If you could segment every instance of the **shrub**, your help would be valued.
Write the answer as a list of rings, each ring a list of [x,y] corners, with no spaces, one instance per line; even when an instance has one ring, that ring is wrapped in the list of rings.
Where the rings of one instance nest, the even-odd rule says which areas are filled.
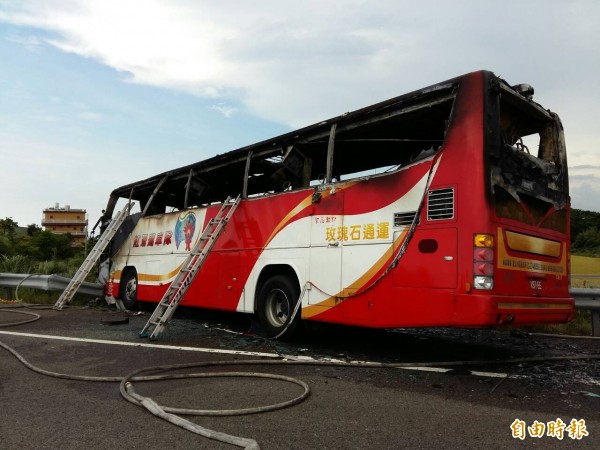
[[[34,273],[36,266],[35,261],[31,258],[27,256],[20,255],[10,256],[4,255],[0,255],[0,272],[17,273]]]

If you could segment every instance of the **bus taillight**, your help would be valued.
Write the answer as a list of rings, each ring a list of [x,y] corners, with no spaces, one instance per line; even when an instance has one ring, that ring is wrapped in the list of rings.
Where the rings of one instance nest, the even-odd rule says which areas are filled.
[[[494,236],[487,234],[476,234],[474,237],[473,260],[473,289],[489,290],[493,289],[494,281]]]

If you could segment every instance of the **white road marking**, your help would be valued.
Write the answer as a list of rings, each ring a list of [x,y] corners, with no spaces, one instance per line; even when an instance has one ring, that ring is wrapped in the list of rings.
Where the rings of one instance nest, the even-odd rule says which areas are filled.
[[[244,351],[217,349],[179,346],[163,345],[158,344],[140,343],[83,338],[79,338],[64,336],[47,335],[7,331],[0,331],[0,334],[18,336],[46,339],[68,341],[101,344],[151,348],[175,350],[199,352],[241,355],[262,357],[275,358],[280,358],[280,355],[271,353],[251,352]]]
[[[422,371],[442,373],[446,373],[455,370],[452,368],[447,368],[425,367],[417,367],[413,368],[409,367],[405,367],[402,369],[411,370],[417,370]],[[479,376],[484,377],[501,378],[505,378],[509,375],[505,373],[501,373],[478,371],[469,371],[469,375]],[[510,378],[515,378],[514,376]]]
[[[326,358],[327,359],[317,359],[307,356],[295,356],[282,354],[255,352],[236,350],[217,349],[196,347],[167,345],[144,343],[137,343],[96,339],[70,337],[19,332],[7,331],[0,331],[0,335],[8,335],[35,338],[76,342],[134,347],[139,347],[207,353],[239,355],[270,358],[282,358],[291,360],[310,361],[318,362],[321,361],[342,362],[348,362],[343,360]],[[454,369],[451,368],[422,367],[396,367],[400,369],[427,372],[446,373]],[[471,375],[496,378],[503,378],[508,375],[504,373],[500,373],[477,371],[470,371]],[[350,362],[357,366],[362,366],[367,367],[378,364],[371,361],[364,361],[354,360]]]

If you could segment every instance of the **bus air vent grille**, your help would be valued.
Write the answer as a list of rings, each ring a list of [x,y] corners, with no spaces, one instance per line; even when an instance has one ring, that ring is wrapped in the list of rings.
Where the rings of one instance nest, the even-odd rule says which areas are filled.
[[[428,206],[427,215],[428,220],[446,220],[454,218],[454,188],[445,188],[443,189],[433,190],[428,192]]]
[[[394,213],[394,227],[398,227],[409,226],[411,225],[414,219],[416,212],[412,211],[413,212]]]

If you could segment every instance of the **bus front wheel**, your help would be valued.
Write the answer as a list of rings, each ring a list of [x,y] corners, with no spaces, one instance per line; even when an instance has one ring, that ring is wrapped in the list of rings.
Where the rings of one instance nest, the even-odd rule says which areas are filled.
[[[120,298],[125,308],[130,310],[137,307],[137,284],[138,286],[137,274],[135,270],[127,270],[121,280],[121,293]]]
[[[286,339],[294,335],[300,321],[300,310],[292,320],[294,309],[299,299],[299,288],[296,282],[290,276],[282,275],[277,275],[268,279],[261,288],[258,299],[258,317],[265,332],[268,337],[275,337],[284,332],[279,338]]]

